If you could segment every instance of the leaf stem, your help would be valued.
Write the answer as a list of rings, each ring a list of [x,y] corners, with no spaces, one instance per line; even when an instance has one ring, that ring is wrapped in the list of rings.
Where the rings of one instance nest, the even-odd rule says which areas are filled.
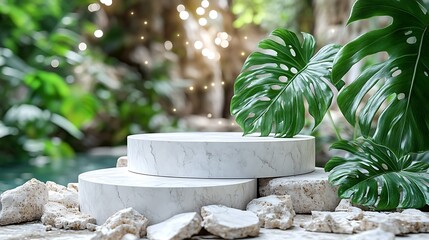
[[[335,132],[336,136],[338,140],[338,141],[342,141],[343,140],[339,132],[339,130],[336,125],[332,117],[331,112],[332,111],[328,110],[328,116],[332,125],[333,128]]]
[[[358,121],[356,121],[353,132],[353,140],[356,140],[357,138],[359,125]]]

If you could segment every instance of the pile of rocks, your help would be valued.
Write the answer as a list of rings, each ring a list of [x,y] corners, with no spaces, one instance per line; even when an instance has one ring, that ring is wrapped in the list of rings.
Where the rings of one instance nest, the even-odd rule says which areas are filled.
[[[429,218],[428,214],[416,209],[407,209],[400,212],[380,212],[364,211],[359,208],[351,206],[350,202],[347,200],[343,200],[334,212],[312,211],[312,221],[303,226],[308,231],[335,233],[344,233],[349,234],[378,229],[376,232],[389,232],[394,235],[402,235],[410,233],[429,233]]]
[[[79,211],[78,193],[77,184],[71,184],[67,187],[59,185],[53,182],[43,183],[35,179],[31,179],[21,186],[5,192],[0,196],[2,208],[0,214],[0,226],[31,221],[40,220],[46,225],[48,230],[53,227],[61,229],[72,230],[94,229],[96,221],[90,216]]]
[[[227,207],[220,205],[211,205],[202,207],[201,212],[201,217],[197,212],[192,212],[179,214],[168,219],[163,222],[150,226],[146,229],[148,221],[145,217],[132,208],[121,210],[112,216],[101,226],[97,228],[96,235],[91,239],[96,240],[107,240],[120,239],[127,235],[127,239],[139,239],[147,234],[147,238],[153,240],[166,240],[164,239],[176,240],[189,238],[199,233],[203,227],[207,232],[225,239],[233,239],[258,236],[260,231],[260,227],[286,229],[291,227],[295,215],[289,196],[271,196],[253,200],[248,204],[247,211]]]

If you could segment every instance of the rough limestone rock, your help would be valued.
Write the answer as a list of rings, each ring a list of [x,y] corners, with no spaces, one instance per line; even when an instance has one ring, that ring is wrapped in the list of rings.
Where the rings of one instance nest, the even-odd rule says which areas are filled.
[[[335,212],[342,212],[346,211],[345,212],[349,211],[350,208],[353,207],[351,203],[350,199],[341,199],[341,200],[335,209]]]
[[[363,217],[363,211],[358,208],[355,208],[354,211],[346,212],[328,212],[312,211],[312,221],[308,223],[304,226],[305,230],[310,231],[316,232],[337,233],[343,233],[350,234],[358,232],[360,229],[360,221]]]
[[[127,167],[128,163],[128,159],[127,156],[122,156],[117,159],[116,167]]]
[[[46,184],[46,186],[49,191],[49,202],[45,205],[45,209],[43,214],[41,220],[43,224],[49,226],[53,226],[60,229],[73,230],[80,230],[87,229],[88,226],[91,228],[93,226],[88,224],[96,224],[96,219],[87,214],[81,213],[79,210],[78,194],[74,187],[67,188],[64,186],[48,181]]]
[[[45,210],[41,220],[44,225],[50,225],[60,229],[71,230],[82,230],[87,229],[88,226],[91,227],[90,223],[91,225],[96,223],[96,219],[87,214],[81,213],[77,207],[67,207],[61,203],[55,202],[50,202],[45,205]]]
[[[35,220],[39,220],[43,214],[44,206],[48,201],[48,191],[45,184],[35,179],[32,179],[23,184],[23,185],[7,191],[0,195],[0,199],[2,207],[0,214],[0,225],[7,225],[11,224],[31,221]]]
[[[278,228],[284,230],[289,228],[293,225],[293,221],[295,214],[293,208],[291,199],[289,195],[270,195],[270,196],[258,198],[251,201],[247,206],[247,210],[253,212],[258,216],[261,227],[268,228]]]
[[[320,212],[316,211],[312,212],[312,221],[304,225],[304,227],[307,231],[335,233],[353,233],[381,228],[385,231],[390,232],[396,235],[402,235],[410,233],[429,233],[429,216],[428,214],[415,209],[408,209],[401,212],[388,213],[364,211],[355,207],[349,207],[348,211],[332,212]]]
[[[225,239],[232,239],[248,237],[248,236],[253,237],[258,235],[260,230],[259,223],[259,218],[252,212],[248,211],[244,211],[220,205],[210,205],[208,206],[202,207],[201,212],[203,219],[203,227],[209,232],[213,234],[221,237]]]
[[[189,238],[194,235],[198,233],[201,229],[201,217],[195,212],[191,212],[189,213],[185,213],[177,215],[163,222],[147,227],[147,238],[150,240],[180,240]]]
[[[135,235],[131,234],[127,233],[129,234],[125,234],[121,239],[122,240],[139,240],[140,238]]]
[[[322,168],[317,168],[313,173],[287,177],[268,179],[259,179],[259,193],[261,196],[278,195],[290,195],[291,197],[293,206],[296,213],[311,213],[311,211],[333,211],[338,204],[340,200],[337,195],[337,189],[328,183],[328,173],[325,173]]]
[[[395,234],[392,233],[384,230],[382,228],[378,228],[376,229],[375,229],[359,233],[346,238],[346,240],[394,240],[395,238]]]
[[[358,208],[365,211],[369,210],[369,208],[364,206],[352,204],[353,203],[349,200],[351,199],[341,199],[340,203],[338,205],[335,209],[335,212],[344,211],[350,211],[350,209],[354,208]]]
[[[77,208],[79,207],[78,194],[76,191],[69,189],[64,186],[55,183],[50,181],[48,181],[47,183],[46,181],[46,186],[49,192],[49,202],[56,202],[61,204],[68,208]]]
[[[107,219],[105,223],[97,228],[96,235],[91,240],[115,240],[123,238],[127,234],[131,234],[135,235],[139,237],[145,237],[146,233],[147,226],[149,222],[148,219],[132,208],[127,208],[119,211]]]
[[[68,183],[67,185],[67,189],[73,191],[78,192],[78,183]]]
[[[361,230],[364,231],[373,229],[381,227],[386,230],[391,232],[397,235],[412,233],[429,233],[429,218],[428,214],[415,209],[408,209],[401,212],[387,213],[369,212],[365,212],[364,216],[361,223]]]

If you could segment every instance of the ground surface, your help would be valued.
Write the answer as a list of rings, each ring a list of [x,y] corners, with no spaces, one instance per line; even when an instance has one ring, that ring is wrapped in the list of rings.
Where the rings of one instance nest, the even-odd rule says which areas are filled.
[[[69,231],[54,229],[51,231],[46,231],[46,227],[39,222],[34,222],[32,223],[6,226],[0,227],[0,240],[6,240],[43,239],[70,240],[89,240],[94,234],[94,232],[86,231]],[[310,220],[312,216],[308,215],[297,215],[295,219],[294,228],[287,230],[273,230],[261,228],[260,236],[251,239],[260,240],[269,240],[292,239],[301,240],[303,239],[328,240],[344,239],[351,235],[341,234],[318,233],[305,231],[300,225]],[[397,239],[412,239],[418,240],[429,239],[429,233],[427,234],[412,234],[405,236],[397,237]],[[208,239],[220,239],[216,237],[208,235],[194,236],[193,239],[199,240]]]

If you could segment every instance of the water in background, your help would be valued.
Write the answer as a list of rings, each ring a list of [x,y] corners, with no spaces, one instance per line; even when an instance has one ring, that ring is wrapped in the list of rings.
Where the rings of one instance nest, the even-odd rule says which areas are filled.
[[[52,181],[62,185],[66,185],[69,183],[78,181],[78,175],[84,172],[97,169],[115,167],[118,156],[105,156],[83,155],[78,155],[75,159],[59,160],[52,160],[45,164],[32,164],[34,165],[27,164],[13,165],[9,167],[0,166],[0,193],[15,187],[21,185],[30,179],[35,178],[43,182]]]

